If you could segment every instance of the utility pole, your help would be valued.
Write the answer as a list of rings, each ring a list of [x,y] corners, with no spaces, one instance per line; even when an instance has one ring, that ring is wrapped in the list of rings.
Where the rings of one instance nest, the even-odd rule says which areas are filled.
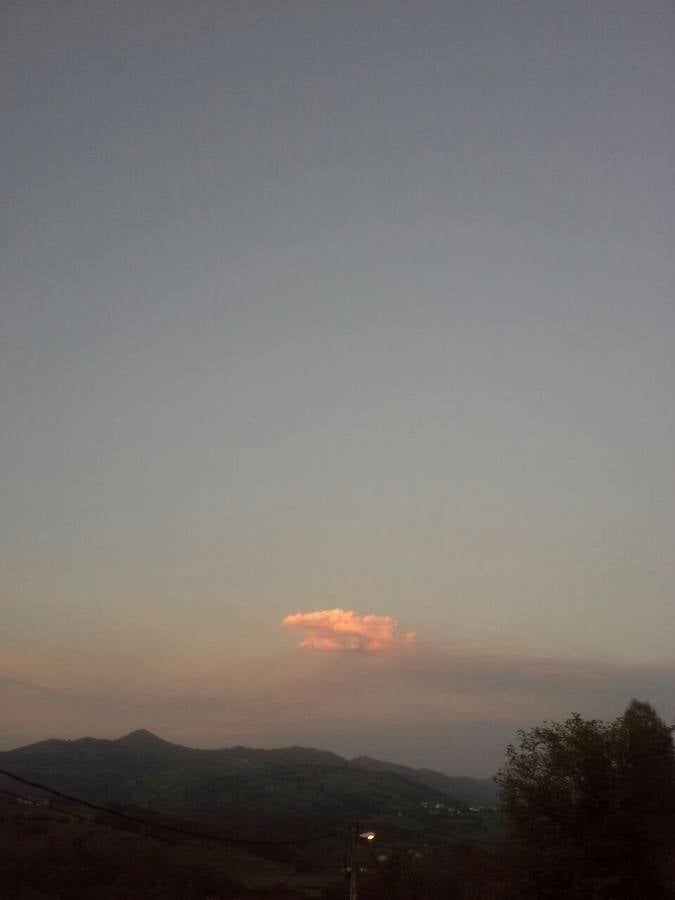
[[[361,832],[358,819],[354,819],[350,822],[349,845],[350,849],[349,856],[349,900],[357,900],[358,876],[359,872],[358,855],[358,849],[359,841],[363,840],[368,842],[373,841],[376,837],[375,833],[371,831],[367,831]]]
[[[357,900],[358,863],[357,857],[359,834],[359,821],[355,819],[350,822],[350,867],[349,890],[349,900]]]

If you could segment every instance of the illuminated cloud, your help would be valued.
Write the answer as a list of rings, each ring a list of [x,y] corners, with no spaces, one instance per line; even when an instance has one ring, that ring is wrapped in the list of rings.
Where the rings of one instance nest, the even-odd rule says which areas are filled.
[[[304,635],[299,647],[331,651],[340,650],[360,650],[370,652],[376,652],[398,644],[408,644],[415,641],[414,631],[399,636],[397,621],[391,617],[371,615],[359,616],[352,610],[335,609],[293,614],[285,617],[281,624],[286,627],[297,630]]]

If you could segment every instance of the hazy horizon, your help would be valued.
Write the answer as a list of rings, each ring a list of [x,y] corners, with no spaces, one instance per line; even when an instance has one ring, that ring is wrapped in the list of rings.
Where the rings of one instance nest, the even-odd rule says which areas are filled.
[[[0,300],[0,547],[2,748],[51,737],[122,734],[140,726],[194,746],[301,744],[470,775],[492,775],[516,729],[577,711],[607,719],[619,714],[633,696],[653,702],[666,721],[674,719],[672,633],[675,529],[675,227],[674,128],[675,11],[670,3],[444,3],[174,0],[42,2],[4,4],[1,21],[3,231]]]

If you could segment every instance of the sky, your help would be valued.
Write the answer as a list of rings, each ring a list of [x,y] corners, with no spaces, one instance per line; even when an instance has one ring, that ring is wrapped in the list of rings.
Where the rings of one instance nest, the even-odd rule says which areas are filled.
[[[48,737],[117,736],[139,726],[193,746],[304,744],[463,774],[491,775],[517,729],[574,712],[603,717],[617,716],[633,696],[654,702],[668,722],[675,718],[673,636],[675,585],[675,113],[675,9],[666,0],[574,2],[235,0],[12,0],[0,10],[2,242],[0,252],[0,749]]]

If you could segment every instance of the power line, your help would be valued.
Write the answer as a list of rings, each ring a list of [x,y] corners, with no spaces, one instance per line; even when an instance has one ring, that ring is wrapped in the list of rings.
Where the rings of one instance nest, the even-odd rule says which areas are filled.
[[[225,845],[236,844],[260,846],[303,846],[336,837],[335,832],[296,840],[265,840],[217,835],[191,831],[177,826],[149,820],[138,816],[95,804],[77,797],[65,794],[55,789],[40,783],[28,780],[6,770],[0,768],[0,774],[32,788],[39,789],[68,802],[78,804],[84,807],[116,817],[149,828],[159,828],[171,833],[200,840],[213,842]],[[82,818],[88,821],[92,820],[72,814],[77,818]],[[66,814],[71,814],[64,810],[57,810]]]

